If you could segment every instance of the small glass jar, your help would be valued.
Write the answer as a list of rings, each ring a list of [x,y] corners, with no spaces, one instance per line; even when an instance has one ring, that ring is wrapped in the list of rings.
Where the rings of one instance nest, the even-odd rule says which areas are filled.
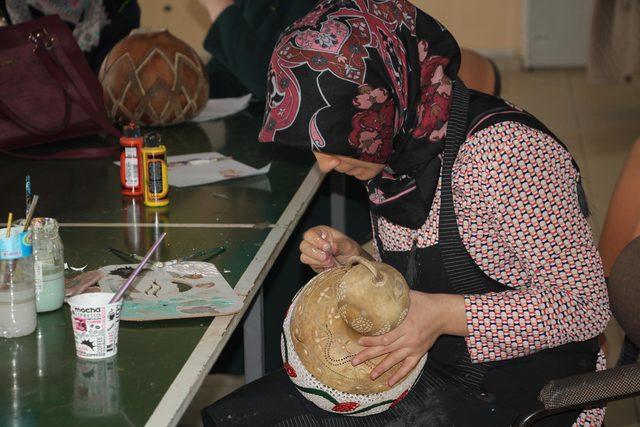
[[[19,337],[33,333],[37,326],[34,278],[34,269],[30,231],[22,232],[22,227],[14,226],[7,237],[7,228],[0,229],[0,337],[9,338]]]
[[[56,310],[62,307],[64,299],[64,255],[63,244],[58,232],[58,224],[56,220],[51,218],[34,218],[31,224],[33,239],[34,270],[37,312],[46,312]]]

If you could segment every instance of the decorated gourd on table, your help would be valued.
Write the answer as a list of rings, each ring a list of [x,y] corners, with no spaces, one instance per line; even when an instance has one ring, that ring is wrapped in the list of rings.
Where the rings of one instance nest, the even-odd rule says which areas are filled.
[[[375,414],[389,409],[405,396],[416,381],[426,361],[426,354],[415,369],[393,387],[388,387],[388,381],[400,366],[395,366],[375,380],[370,379],[371,370],[384,359],[384,355],[354,367],[351,363],[352,357],[365,348],[357,344],[362,335],[373,336],[385,334],[400,325],[407,315],[409,307],[409,289],[405,280],[397,270],[385,264],[369,261],[360,257],[353,257],[346,265],[328,270],[316,276],[301,289],[295,297],[288,312],[283,326],[282,349],[285,369],[299,391],[308,399],[322,409],[336,413],[361,416]]]
[[[143,125],[168,125],[183,122],[196,116],[205,106],[209,95],[209,84],[204,65],[194,50],[181,40],[175,37],[167,31],[135,30],[127,37],[117,43],[106,57],[101,67],[99,78],[103,86],[105,106],[110,118],[115,121],[133,121]]]

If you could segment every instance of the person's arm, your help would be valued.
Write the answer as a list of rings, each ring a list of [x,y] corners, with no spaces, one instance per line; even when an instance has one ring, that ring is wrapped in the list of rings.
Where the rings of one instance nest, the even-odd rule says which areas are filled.
[[[478,168],[466,168],[472,174],[474,169],[479,175],[476,180],[469,176],[469,182],[480,182],[479,187],[485,189],[483,201],[494,216],[495,238],[506,251],[501,257],[510,256],[520,267],[521,275],[511,281],[520,288],[504,292],[465,296],[468,335],[466,339],[473,362],[483,362],[521,357],[543,349],[592,338],[603,332],[610,316],[608,297],[601,261],[593,241],[590,225],[580,210],[577,193],[578,172],[573,167],[569,153],[549,136],[521,124],[507,122],[484,130],[477,137],[481,144],[476,156]],[[481,254],[491,262],[499,262],[495,254]],[[473,247],[473,242],[465,240],[465,245]]]
[[[215,23],[222,12],[227,8],[234,5],[234,0],[200,0],[201,4],[204,6],[208,13],[212,23]]]
[[[245,19],[241,8],[235,5],[230,0],[206,1],[209,13],[213,23],[204,40],[204,47],[217,60],[224,64],[252,94],[259,98],[264,98],[266,94],[266,87],[268,63],[273,49],[267,42],[258,37],[254,29]],[[214,80],[210,85],[216,85]]]
[[[401,361],[403,365],[390,380],[391,386],[412,369],[440,335],[465,336],[472,361],[483,362],[516,358],[547,348],[595,337],[603,331],[610,316],[607,290],[599,256],[593,242],[590,227],[580,210],[576,189],[578,175],[566,150],[550,137],[520,124],[512,123],[482,131],[477,137],[478,149],[473,154],[475,161],[458,172],[465,174],[460,180],[454,175],[454,182],[464,182],[466,188],[454,188],[454,195],[468,188],[485,193],[482,202],[474,199],[469,203],[481,206],[484,215],[492,215],[497,234],[492,237],[506,251],[502,254],[486,253],[485,240],[463,234],[465,245],[474,258],[499,265],[501,257],[514,256],[523,273],[515,279],[507,273],[495,278],[505,282],[519,282],[519,289],[479,295],[454,295],[432,294],[411,291],[411,303],[408,316],[400,326],[389,333],[378,337],[363,337],[359,343],[367,348],[353,359],[354,365],[384,354],[388,355],[371,373],[373,379]],[[503,272],[497,266],[479,265],[496,276]],[[474,218],[462,218],[462,224]],[[470,154],[461,152],[461,158]]]
[[[358,344],[366,347],[351,360],[354,366],[383,355],[387,355],[371,372],[370,377],[374,380],[394,366],[401,363],[400,367],[388,381],[389,386],[393,386],[410,372],[441,335],[465,336],[467,332],[464,296],[452,294],[432,294],[411,290],[409,311],[405,319],[398,327],[383,335],[377,336],[365,336],[359,339]]]

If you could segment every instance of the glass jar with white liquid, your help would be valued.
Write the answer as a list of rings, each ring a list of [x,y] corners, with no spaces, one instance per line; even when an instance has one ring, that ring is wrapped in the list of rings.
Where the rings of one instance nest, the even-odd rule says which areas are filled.
[[[23,231],[22,226],[15,226],[9,231],[5,228],[0,229],[0,337],[9,338],[18,337],[30,334],[35,331],[37,322],[36,317],[36,310],[33,257],[30,231]]]
[[[46,312],[56,310],[63,306],[64,299],[64,257],[63,244],[58,232],[58,224],[56,220],[51,218],[34,218],[31,223],[31,227],[33,243],[34,269],[37,312]]]

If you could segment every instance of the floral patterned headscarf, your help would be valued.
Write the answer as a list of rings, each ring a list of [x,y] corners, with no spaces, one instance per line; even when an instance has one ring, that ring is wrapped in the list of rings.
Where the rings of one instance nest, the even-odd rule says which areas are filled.
[[[451,100],[452,83],[457,74],[460,61],[460,50],[453,36],[438,22],[405,0],[326,0],[320,2],[311,12],[284,31],[274,51],[269,68],[267,106],[259,141],[308,146],[315,151],[347,156],[370,162],[388,165],[385,171],[367,184],[373,211],[401,225],[416,228],[423,224],[430,209],[440,173],[440,158],[446,133]]]

